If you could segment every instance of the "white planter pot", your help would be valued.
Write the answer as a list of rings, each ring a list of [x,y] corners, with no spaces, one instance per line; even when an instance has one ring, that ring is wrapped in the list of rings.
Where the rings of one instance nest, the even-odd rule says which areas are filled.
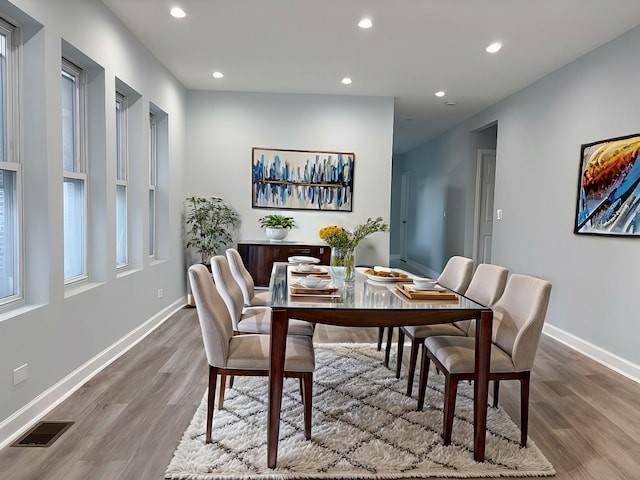
[[[285,239],[288,233],[288,228],[278,228],[266,227],[265,232],[266,236],[272,241],[281,241]]]

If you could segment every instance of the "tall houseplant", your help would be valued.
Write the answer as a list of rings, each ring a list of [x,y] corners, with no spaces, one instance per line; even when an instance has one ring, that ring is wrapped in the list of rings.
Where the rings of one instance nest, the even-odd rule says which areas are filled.
[[[192,196],[187,198],[187,206],[186,223],[188,240],[185,247],[192,248],[200,257],[202,263],[209,264],[212,256],[219,252],[220,248],[232,243],[232,233],[239,223],[239,215],[233,208],[219,197],[210,197]]]

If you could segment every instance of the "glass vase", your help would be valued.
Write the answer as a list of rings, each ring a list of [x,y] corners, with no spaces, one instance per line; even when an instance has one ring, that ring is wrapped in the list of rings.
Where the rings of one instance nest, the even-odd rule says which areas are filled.
[[[346,249],[332,248],[330,258],[330,269],[333,282],[335,286],[340,287],[346,283],[351,285],[355,280],[355,249]]]

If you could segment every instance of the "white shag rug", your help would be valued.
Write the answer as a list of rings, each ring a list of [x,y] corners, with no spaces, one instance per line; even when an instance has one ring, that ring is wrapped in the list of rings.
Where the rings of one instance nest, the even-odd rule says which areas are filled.
[[[316,366],[313,389],[312,441],[304,440],[303,410],[298,379],[285,379],[277,467],[269,470],[266,464],[266,436],[268,379],[264,377],[236,377],[233,388],[226,391],[224,410],[214,412],[213,444],[205,444],[206,395],[184,435],[166,471],[165,478],[176,480],[245,479],[249,480],[348,479],[470,478],[554,476],[554,468],[530,439],[526,448],[519,447],[520,430],[502,409],[488,408],[486,462],[478,463],[473,460],[473,384],[460,382],[451,445],[444,447],[441,436],[443,416],[443,376],[430,372],[424,411],[416,412],[416,399],[405,396],[406,376],[396,380],[393,371],[382,366],[383,352],[378,352],[374,344],[315,344]]]

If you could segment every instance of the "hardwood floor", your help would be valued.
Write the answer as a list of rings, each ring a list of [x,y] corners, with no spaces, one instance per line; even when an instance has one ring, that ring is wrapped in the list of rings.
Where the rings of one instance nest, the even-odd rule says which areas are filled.
[[[136,346],[100,373],[49,414],[44,420],[75,421],[74,425],[49,448],[22,448],[8,447],[0,451],[0,477],[4,480],[160,480],[182,435],[206,390],[207,368],[195,309],[185,308],[173,316]],[[640,478],[640,386],[551,339],[543,337],[532,376],[529,432],[531,438],[554,465],[559,480],[605,479],[610,480]],[[314,340],[318,342],[377,342],[377,329],[350,329],[318,325]],[[519,391],[516,382],[505,382],[501,387],[501,404],[517,422],[519,418]]]

